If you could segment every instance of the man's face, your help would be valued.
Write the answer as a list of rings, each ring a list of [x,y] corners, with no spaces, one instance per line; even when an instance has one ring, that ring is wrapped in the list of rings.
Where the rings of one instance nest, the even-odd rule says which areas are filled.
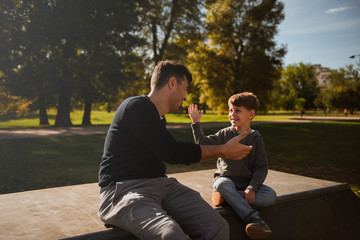
[[[186,94],[188,87],[188,81],[186,77],[184,76],[180,84],[176,82],[176,87],[174,92],[172,95],[170,106],[170,112],[177,112],[183,101],[186,101]]]

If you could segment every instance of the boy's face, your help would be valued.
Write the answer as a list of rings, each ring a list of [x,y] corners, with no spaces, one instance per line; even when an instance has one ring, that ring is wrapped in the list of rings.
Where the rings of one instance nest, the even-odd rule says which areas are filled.
[[[250,124],[250,122],[253,118],[255,115],[255,111],[253,110],[248,111],[245,107],[241,106],[236,106],[229,103],[229,119],[233,127],[241,127],[245,125],[246,124]]]

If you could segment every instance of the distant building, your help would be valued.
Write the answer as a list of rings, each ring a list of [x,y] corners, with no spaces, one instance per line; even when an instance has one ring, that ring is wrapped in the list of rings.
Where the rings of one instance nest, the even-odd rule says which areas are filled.
[[[327,84],[329,80],[329,76],[332,70],[332,69],[326,67],[322,67],[321,64],[314,64],[313,66],[317,74],[318,85],[321,87],[326,87]]]

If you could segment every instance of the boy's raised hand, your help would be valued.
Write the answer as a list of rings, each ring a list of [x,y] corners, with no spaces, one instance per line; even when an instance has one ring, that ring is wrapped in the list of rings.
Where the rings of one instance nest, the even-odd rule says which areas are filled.
[[[192,104],[188,107],[188,111],[190,118],[191,118],[193,123],[200,122],[201,119],[203,115],[203,110],[200,111],[200,115],[199,112],[197,105]]]

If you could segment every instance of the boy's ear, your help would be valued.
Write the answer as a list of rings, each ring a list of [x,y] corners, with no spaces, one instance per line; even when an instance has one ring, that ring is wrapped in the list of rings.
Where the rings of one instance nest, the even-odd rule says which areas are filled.
[[[256,114],[254,109],[253,108],[250,112],[249,116],[251,120],[255,117],[255,113]]]

